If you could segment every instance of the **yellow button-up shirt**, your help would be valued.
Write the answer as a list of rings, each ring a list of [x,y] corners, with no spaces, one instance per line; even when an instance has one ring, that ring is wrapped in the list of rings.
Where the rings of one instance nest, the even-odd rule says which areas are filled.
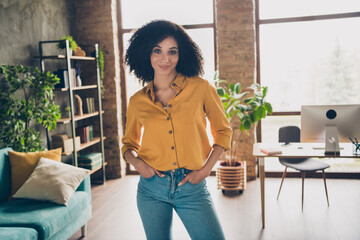
[[[130,99],[127,111],[126,131],[122,139],[122,154],[131,149],[136,151],[141,159],[154,168],[161,171],[165,171],[180,168],[185,168],[191,170],[197,170],[201,169],[208,157],[212,149],[210,145],[206,130],[206,117],[209,119],[211,131],[214,139],[214,145],[219,145],[228,150],[230,146],[232,131],[228,122],[225,116],[222,104],[215,88],[207,81],[199,77],[187,77],[179,74],[170,86],[177,92],[169,101],[166,111],[160,102],[155,102],[155,97],[153,89],[153,81],[141,90],[134,94]],[[145,128],[141,137],[141,128]]]

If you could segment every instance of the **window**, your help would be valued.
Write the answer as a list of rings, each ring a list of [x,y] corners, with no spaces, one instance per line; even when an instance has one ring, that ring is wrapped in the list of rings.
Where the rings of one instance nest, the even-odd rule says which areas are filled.
[[[357,90],[360,86],[360,34],[353,29],[360,29],[360,18],[349,18],[345,19],[339,19],[305,22],[298,22],[260,25],[260,38],[261,83],[270,88],[268,99],[273,105],[275,111],[300,111],[301,105],[318,104],[352,104],[360,102],[360,95]]]
[[[351,13],[360,11],[360,2],[357,0],[343,0],[339,1],[319,0],[294,0],[290,1],[286,0],[259,0],[259,5],[258,3],[260,19],[262,20],[269,19],[273,19],[294,17],[309,16],[315,16],[328,14],[343,13]]]
[[[119,24],[120,31],[123,46],[122,57],[124,55],[128,45],[128,41],[131,37],[132,31],[153,20],[158,19],[163,19],[172,21],[185,27],[189,35],[199,46],[202,52],[204,59],[204,78],[210,81],[213,79],[216,64],[215,49],[215,33],[214,10],[213,8],[214,4],[213,0],[195,0],[197,1],[185,0],[180,1],[158,0],[147,1],[139,0],[119,0],[120,6],[121,24]],[[125,82],[121,85],[126,87],[125,94],[126,98],[121,100],[126,102],[125,106],[133,94],[142,88],[141,84],[136,80],[135,76],[130,75],[127,67],[123,69]],[[128,167],[127,172],[134,173],[133,169]],[[207,124],[208,128],[208,133],[210,133],[209,124]],[[212,139],[211,134],[208,134],[211,141]]]
[[[195,0],[197,1],[189,0],[153,0],[149,1],[139,0],[121,0],[122,27],[125,29],[132,29],[137,28],[154,19],[164,19],[169,20],[181,25],[187,25],[204,24],[213,23],[213,0]]]
[[[257,9],[258,55],[260,66],[258,80],[262,85],[270,87],[267,100],[273,105],[274,115],[263,120],[261,126],[261,137],[263,142],[277,142],[279,127],[287,125],[295,125],[300,127],[300,110],[302,105],[319,104],[358,104],[360,100],[360,95],[358,90],[360,86],[360,34],[358,30],[360,26],[360,2],[356,0],[333,1],[321,0],[256,0]],[[360,163],[351,162],[332,167],[331,171],[340,172],[360,172]],[[283,167],[278,164],[277,171],[283,171]],[[271,171],[277,167],[271,167]]]

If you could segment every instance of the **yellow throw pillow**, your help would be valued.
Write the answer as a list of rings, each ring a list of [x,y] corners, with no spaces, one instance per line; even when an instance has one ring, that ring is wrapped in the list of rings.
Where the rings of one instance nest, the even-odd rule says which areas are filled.
[[[37,165],[41,157],[47,158],[59,162],[61,161],[61,155],[62,149],[58,148],[53,150],[48,151],[36,152],[30,152],[26,153],[11,151],[8,152],[11,168],[11,178],[12,182],[11,195],[17,192],[20,187],[22,186],[32,173]]]

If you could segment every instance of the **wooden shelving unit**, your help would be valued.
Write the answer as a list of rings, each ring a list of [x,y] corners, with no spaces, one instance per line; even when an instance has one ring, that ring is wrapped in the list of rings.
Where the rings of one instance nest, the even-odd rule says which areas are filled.
[[[67,55],[52,55],[48,56],[35,56],[35,58],[48,59],[67,59]],[[93,61],[97,59],[95,57],[79,56],[69,56],[70,60],[82,60]],[[44,41],[41,43],[45,43],[47,42],[49,43],[53,41]]]
[[[73,91],[80,90],[93,89],[97,88],[97,85],[86,85],[88,86],[74,87],[72,89]],[[64,92],[69,91],[69,88],[55,88],[54,91],[59,91]]]
[[[99,151],[102,155],[102,165],[95,169],[91,170],[91,174],[96,172],[102,170],[102,183],[105,184],[105,167],[107,164],[105,160],[104,141],[106,138],[103,134],[103,114],[100,82],[100,73],[98,65],[98,43],[90,47],[94,47],[96,57],[84,56],[72,56],[70,52],[69,44],[68,40],[65,40],[66,46],[66,55],[43,55],[43,45],[48,44],[53,44],[55,49],[57,43],[61,42],[63,40],[58,40],[56,41],[43,41],[39,42],[39,56],[35,56],[40,60],[40,68],[43,73],[45,70],[45,61],[49,60],[56,61],[66,61],[67,79],[67,84],[68,88],[55,88],[53,92],[61,92],[68,94],[71,113],[71,117],[58,120],[58,124],[66,125],[67,124],[71,125],[71,137],[73,140],[73,147],[74,151],[61,153],[64,156],[74,155],[72,159],[75,166],[78,166],[77,155],[78,157],[78,152],[98,144],[99,146]],[[94,68],[96,68],[96,84],[79,86],[74,87],[71,83],[76,81],[74,80],[70,70],[75,66],[75,61],[87,61],[94,62]],[[76,130],[75,132],[76,126],[80,121],[94,117],[99,118],[99,136],[94,136],[93,140],[82,144],[77,148],[75,142]],[[91,113],[87,113],[80,115],[75,115],[74,98],[75,91],[88,90],[91,89],[97,91],[93,96],[97,98],[96,111]],[[51,148],[49,132],[47,131],[48,148]]]
[[[76,150],[78,150],[79,151],[89,147],[100,142],[101,141],[100,137],[97,137],[93,139],[93,140],[86,143],[84,143],[80,144],[80,148]],[[62,155],[65,156],[71,155],[74,152],[63,152]],[[103,137],[103,140],[107,139],[105,138],[107,137]]]
[[[101,169],[102,167],[103,166],[99,166],[99,167],[92,170],[91,170],[90,174],[92,174]],[[105,162],[105,166],[107,166],[107,162]]]
[[[97,111],[93,113],[89,113],[81,115],[75,115],[73,120],[75,121],[77,121],[92,117],[100,115],[99,114],[99,112]],[[71,118],[63,118],[56,121],[60,124],[66,124],[71,122],[72,120]],[[104,112],[105,111],[102,111],[102,115]]]

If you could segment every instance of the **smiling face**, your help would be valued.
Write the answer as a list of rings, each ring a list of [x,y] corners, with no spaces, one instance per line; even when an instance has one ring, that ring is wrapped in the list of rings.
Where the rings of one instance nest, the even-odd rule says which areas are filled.
[[[178,45],[176,41],[173,37],[167,37],[162,41],[154,46],[150,57],[151,61],[151,64],[154,70],[154,77],[157,76],[167,76],[176,75],[176,66],[178,62],[179,58]]]

